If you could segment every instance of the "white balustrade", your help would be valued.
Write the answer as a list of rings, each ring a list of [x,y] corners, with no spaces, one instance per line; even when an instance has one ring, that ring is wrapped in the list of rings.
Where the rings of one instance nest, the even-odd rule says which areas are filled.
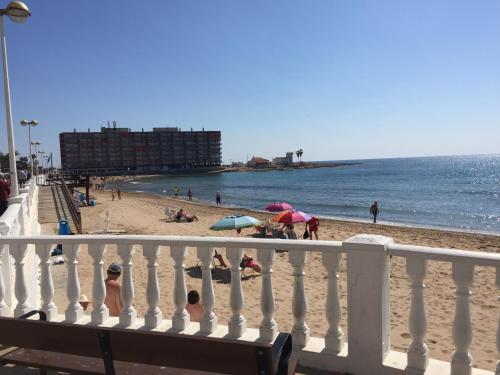
[[[246,329],[246,321],[242,313],[244,302],[243,292],[241,284],[241,271],[240,264],[243,254],[243,249],[239,248],[226,248],[226,254],[230,264],[231,279],[230,292],[230,304],[232,312],[232,315],[228,324],[229,337],[238,338],[242,336]]]
[[[10,308],[5,301],[5,295],[4,276],[2,270],[2,258],[5,247],[5,246],[0,244],[0,316],[10,316],[11,314],[11,310]]]
[[[105,304],[106,292],[105,279],[103,269],[103,257],[106,252],[106,244],[90,244],[88,248],[89,254],[93,260],[93,279],[92,292],[93,308],[91,314],[91,322],[97,325],[102,324],[109,318],[109,309]]]
[[[17,317],[21,316],[34,309],[27,303],[28,297],[28,290],[27,281],[25,273],[25,259],[27,251],[27,244],[11,244],[9,250],[10,248],[10,253],[13,257],[15,261],[15,294],[17,301],[17,305],[14,311],[14,316]]]
[[[35,245],[36,249],[36,253],[40,259],[41,276],[40,287],[42,302],[41,310],[45,312],[48,321],[54,320],[58,314],[58,310],[53,300],[54,296],[54,287],[51,270],[52,261],[50,260],[51,250],[51,244],[42,243],[38,243]]]
[[[190,322],[190,317],[185,308],[187,301],[187,290],[185,282],[184,273],[185,266],[184,261],[187,254],[187,250],[185,246],[178,246],[174,245],[170,247],[170,254],[174,261],[175,276],[174,287],[174,300],[175,310],[172,319],[172,327],[174,331],[180,332],[185,330],[188,326]]]
[[[134,249],[133,245],[127,244],[118,244],[118,254],[122,260],[122,289],[121,293],[124,306],[119,315],[119,322],[122,327],[127,327],[133,324],[137,318],[137,312],[133,306],[134,294],[134,288],[132,270],[132,258],[134,253]]]
[[[452,355],[451,370],[451,375],[470,375],[472,371],[472,356],[468,350],[472,341],[472,327],[470,315],[470,289],[473,279],[473,275],[474,265],[467,263],[462,263],[454,262],[452,265],[452,277],[456,287],[456,306],[453,327],[453,339],[455,346],[455,350]]]
[[[272,266],[275,254],[275,250],[259,249],[257,251],[257,260],[261,263],[262,271],[262,281],[260,305],[263,317],[263,318],[259,327],[260,340],[267,342],[272,342],[275,338],[278,332],[278,326],[274,319],[275,303],[272,282]]]
[[[307,313],[307,308],[308,308],[304,284],[304,268],[307,257],[307,252],[299,250],[289,250],[289,261],[293,267],[293,275],[294,279],[293,284],[293,290],[292,311],[294,318],[294,324],[291,332],[292,334],[292,340],[294,347],[300,348],[306,346],[310,337],[310,331],[308,326],[305,321]]]
[[[409,320],[409,326],[410,334],[412,339],[407,352],[407,363],[406,374],[423,374],[428,366],[428,348],[424,341],[427,326],[425,310],[424,295],[424,290],[425,286],[424,281],[426,273],[427,261],[423,258],[417,258],[414,257],[406,259],[406,267],[407,273],[411,281],[411,302]]]
[[[175,308],[172,317],[172,330],[178,332],[188,331],[190,317],[186,310],[187,292],[184,270],[188,247],[196,247],[202,270],[201,302],[204,312],[200,324],[200,334],[225,335],[224,328],[218,329],[218,319],[214,312],[214,289],[212,283],[212,270],[214,247],[225,247],[231,274],[230,297],[231,315],[228,320],[227,337],[240,338],[247,337],[240,264],[244,248],[256,249],[262,270],[260,305],[262,313],[258,340],[271,343],[278,333],[278,326],[275,320],[275,301],[272,280],[275,250],[289,250],[288,259],[293,268],[292,333],[296,355],[304,366],[327,370],[360,374],[442,374],[434,369],[446,366],[429,358],[429,351],[425,343],[426,327],[426,315],[424,299],[425,281],[428,260],[451,262],[453,267],[453,281],[456,286],[456,301],[453,337],[456,348],[452,356],[451,375],[470,375],[472,371],[472,358],[469,352],[472,336],[470,309],[470,290],[473,280],[474,265],[496,267],[496,286],[500,289],[500,254],[434,249],[405,245],[393,245],[391,238],[369,235],[358,235],[344,242],[311,241],[307,242],[270,240],[171,237],[99,236],[48,237],[40,241],[37,237],[22,237],[0,236],[0,258],[5,262],[5,251],[10,250],[15,262],[15,294],[17,301],[14,313],[16,317],[31,310],[32,288],[26,281],[32,271],[27,261],[28,247],[34,244],[40,260],[40,287],[42,299],[41,309],[46,312],[49,319],[56,322],[57,308],[54,302],[54,284],[52,279],[50,259],[50,243],[63,243],[68,269],[67,288],[68,306],[65,312],[66,322],[83,322],[83,310],[79,303],[80,287],[78,276],[78,252],[81,245],[88,246],[88,251],[93,260],[93,272],[91,325],[114,324],[105,305],[106,291],[103,261],[107,246],[117,246],[122,265],[122,298],[124,305],[119,315],[119,326],[141,329],[154,329],[164,323],[159,305],[160,293],[157,266],[161,246],[169,246],[174,265],[174,284],[173,297]],[[408,325],[411,338],[405,361],[404,354],[392,351],[390,346],[389,269],[390,255],[405,258],[407,274],[411,284],[411,302]],[[323,339],[310,337],[307,319],[308,306],[305,289],[305,267],[309,252],[321,253],[323,265],[327,273],[325,310],[328,326]],[[134,306],[134,285],[132,273],[134,246],[142,246],[142,252],[147,262],[146,300],[148,305],[143,324],[134,324],[138,319]],[[341,327],[342,313],[339,289],[339,274],[343,253],[347,253],[348,329],[349,351],[345,347],[346,338]],[[0,316],[12,316],[12,308],[5,296],[5,274],[0,274]],[[500,319],[497,328],[497,351],[500,351]],[[256,338],[256,331],[248,328],[249,337]],[[497,361],[495,374],[500,375],[500,361]]]
[[[345,343],[345,337],[340,325],[342,313],[340,299],[338,284],[339,273],[339,268],[342,256],[339,250],[334,250],[332,251],[324,252],[322,258],[323,264],[327,271],[327,290],[326,311],[326,315],[329,327],[325,335],[325,347],[326,351],[334,353],[339,353],[342,349]]]
[[[80,284],[78,274],[78,259],[80,244],[63,244],[63,251],[66,256],[68,269],[67,291],[68,305],[65,314],[66,321],[71,323],[76,322],[82,318],[84,312],[82,307],[79,302],[80,294]]]
[[[204,312],[203,316],[200,322],[200,332],[204,334],[210,334],[214,332],[217,327],[217,318],[213,310],[214,302],[214,294],[211,271],[212,267],[212,261],[214,253],[214,248],[202,246],[197,248],[197,255],[201,262],[202,276],[202,292],[201,301]]]
[[[143,247],[143,254],[147,261],[148,277],[146,289],[146,300],[148,304],[148,309],[144,318],[146,328],[151,329],[156,328],[161,324],[163,317],[161,310],[158,306],[160,295],[157,271],[157,259],[161,250],[158,245],[146,244]]]

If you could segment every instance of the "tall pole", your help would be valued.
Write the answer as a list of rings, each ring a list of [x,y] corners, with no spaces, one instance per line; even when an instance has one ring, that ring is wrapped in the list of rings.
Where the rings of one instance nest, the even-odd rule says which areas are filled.
[[[34,166],[32,150],[31,145],[31,124],[28,124],[29,136],[29,149],[30,155],[31,173],[32,178],[34,175]]]
[[[8,139],[9,161],[11,188],[11,197],[15,197],[19,195],[17,175],[16,160],[14,141],[10,95],[9,79],[8,74],[7,56],[5,35],[3,21],[3,16],[0,16],[0,31],[2,43],[3,71],[5,104],[7,128]]]

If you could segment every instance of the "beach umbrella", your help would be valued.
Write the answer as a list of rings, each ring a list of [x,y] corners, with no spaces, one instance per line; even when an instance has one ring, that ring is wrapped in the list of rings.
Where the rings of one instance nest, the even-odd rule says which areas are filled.
[[[279,223],[292,224],[300,222],[307,222],[313,218],[309,215],[303,212],[295,210],[287,210],[289,211],[282,212],[274,216],[272,220],[277,222]]]
[[[227,216],[221,219],[214,224],[209,228],[212,230],[229,230],[238,229],[255,226],[262,225],[261,221],[253,217],[244,215],[230,215],[232,216]]]
[[[293,208],[290,204],[283,202],[275,202],[270,204],[264,209],[271,212],[277,212],[289,210],[293,210]]]

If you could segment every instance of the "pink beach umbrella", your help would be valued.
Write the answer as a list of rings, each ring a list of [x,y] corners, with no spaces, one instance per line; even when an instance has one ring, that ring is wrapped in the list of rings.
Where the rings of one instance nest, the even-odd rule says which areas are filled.
[[[274,212],[278,212],[282,211],[293,210],[293,208],[290,204],[283,202],[275,202],[270,204],[265,208],[267,211]]]
[[[282,212],[274,216],[272,220],[277,222],[279,223],[292,224],[300,222],[307,222],[313,218],[309,215],[303,212],[294,210],[290,210],[288,211]]]

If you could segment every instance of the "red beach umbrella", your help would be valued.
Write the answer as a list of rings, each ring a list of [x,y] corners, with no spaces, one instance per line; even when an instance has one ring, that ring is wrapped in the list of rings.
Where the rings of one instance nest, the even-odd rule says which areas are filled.
[[[307,222],[313,218],[309,215],[300,211],[293,211],[289,210],[278,214],[271,219],[279,223],[292,224],[300,222]]]
[[[270,204],[264,209],[271,212],[278,212],[283,211],[292,210],[293,208],[290,204],[283,202],[275,202]]]

